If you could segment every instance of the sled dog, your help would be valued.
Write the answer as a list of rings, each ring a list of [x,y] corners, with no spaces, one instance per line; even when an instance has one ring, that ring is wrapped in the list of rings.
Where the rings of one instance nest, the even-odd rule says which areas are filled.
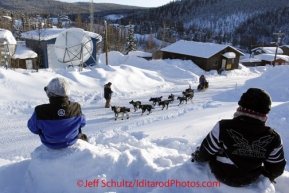
[[[117,106],[111,106],[112,111],[114,111],[115,115],[115,119],[116,121],[120,113],[121,115],[122,113],[122,121],[124,117],[124,114],[126,114],[128,120],[129,118],[130,108]]]

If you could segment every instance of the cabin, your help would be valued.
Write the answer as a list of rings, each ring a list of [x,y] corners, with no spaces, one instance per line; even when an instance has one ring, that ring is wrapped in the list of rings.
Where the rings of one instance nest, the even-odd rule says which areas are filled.
[[[229,70],[238,69],[239,65],[240,56],[245,56],[242,52],[231,46],[227,45],[223,45],[210,43],[206,43],[190,41],[181,40],[166,47],[161,49],[162,55],[162,59],[174,59],[191,60],[197,65],[205,71],[216,70],[220,71],[225,70]]]
[[[39,58],[39,68],[50,68],[54,69],[59,68],[65,68],[70,66],[74,66],[67,63],[63,63],[58,60],[56,55],[55,52],[55,48],[54,46],[58,35],[66,29],[60,28],[47,28],[45,29],[41,29],[25,32],[21,34],[21,38],[26,42],[26,46],[37,53]],[[91,55],[87,61],[84,61],[84,67],[87,66],[94,65],[97,63],[96,58],[97,51],[96,44],[102,41],[102,37],[98,34],[91,32],[89,32],[85,31],[85,32],[91,39],[93,46],[92,54]]]

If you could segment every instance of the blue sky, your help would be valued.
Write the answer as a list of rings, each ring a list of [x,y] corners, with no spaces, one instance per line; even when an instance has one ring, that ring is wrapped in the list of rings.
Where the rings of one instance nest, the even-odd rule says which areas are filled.
[[[139,6],[144,7],[158,7],[168,3],[174,0],[93,0],[94,3],[113,3],[125,5]],[[90,2],[90,0],[60,0],[58,1],[69,2]]]

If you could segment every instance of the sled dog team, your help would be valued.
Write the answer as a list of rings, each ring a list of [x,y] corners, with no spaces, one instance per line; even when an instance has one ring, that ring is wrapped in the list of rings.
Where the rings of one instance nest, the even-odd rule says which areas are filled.
[[[173,94],[170,94],[166,100],[162,100],[162,96],[158,97],[152,97],[148,100],[153,103],[151,104],[142,104],[141,101],[135,101],[133,100],[128,103],[132,105],[133,105],[134,111],[135,112],[139,109],[143,110],[142,111],[142,115],[141,113],[142,116],[145,111],[148,111],[148,116],[151,112],[153,108],[154,110],[156,105],[157,104],[162,107],[162,110],[166,107],[167,110],[170,103],[171,105],[174,101],[175,97]],[[117,120],[118,116],[121,115],[122,115],[122,121],[125,113],[128,120],[129,119],[130,109],[130,108],[123,106],[111,106],[111,110],[115,113],[115,120]],[[182,96],[178,96],[177,99],[179,102],[178,106],[183,103],[188,101],[189,99],[192,103],[192,100],[194,96],[194,89],[191,89],[190,85],[189,88],[182,92]]]

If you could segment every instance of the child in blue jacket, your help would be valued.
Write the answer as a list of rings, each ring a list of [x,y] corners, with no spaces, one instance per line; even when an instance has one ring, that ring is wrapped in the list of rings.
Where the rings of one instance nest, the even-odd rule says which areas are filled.
[[[49,103],[36,106],[34,111],[31,117],[28,121],[27,125],[30,131],[35,134],[39,135],[42,143],[47,147],[52,149],[56,149],[65,148],[74,144],[78,139],[82,139],[87,141],[87,136],[81,132],[81,128],[86,125],[86,118],[84,114],[82,114],[81,107],[79,103],[69,101],[70,87],[67,81],[63,78],[53,78],[49,83],[44,89],[49,99]]]

